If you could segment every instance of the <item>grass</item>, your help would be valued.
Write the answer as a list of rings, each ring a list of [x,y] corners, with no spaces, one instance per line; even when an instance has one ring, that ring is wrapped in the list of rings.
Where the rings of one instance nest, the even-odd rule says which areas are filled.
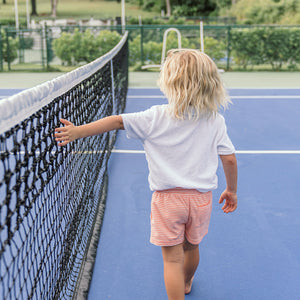
[[[77,19],[89,19],[92,17],[95,19],[111,19],[121,15],[121,4],[116,1],[92,0],[65,0],[61,1],[58,1],[57,12],[57,19],[65,18],[70,19],[70,18]],[[51,18],[51,4],[50,0],[37,0],[37,9],[38,17],[31,17],[36,20],[48,18]],[[142,18],[158,16],[159,14],[147,11],[143,11],[138,7],[126,2],[125,9],[126,16],[142,16]],[[1,19],[15,19],[14,6],[14,1],[10,0],[7,0],[7,4],[1,4],[0,9],[0,13]],[[26,20],[26,0],[18,0],[19,20]],[[31,5],[30,10],[31,12]]]

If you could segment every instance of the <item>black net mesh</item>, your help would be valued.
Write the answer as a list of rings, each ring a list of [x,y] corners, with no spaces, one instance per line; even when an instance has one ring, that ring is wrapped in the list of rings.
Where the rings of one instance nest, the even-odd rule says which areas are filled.
[[[123,112],[126,99],[128,79],[128,53],[127,41],[121,50],[112,60],[114,81],[112,83],[111,60],[94,74],[60,96],[28,118],[0,136],[0,299],[71,299],[76,288],[78,277],[91,235],[99,206],[104,209],[103,203],[106,181],[107,162],[116,137],[116,131],[76,141],[63,148],[58,147],[53,136],[55,128],[60,126],[59,118],[65,118],[76,124],[84,124],[109,115]]]

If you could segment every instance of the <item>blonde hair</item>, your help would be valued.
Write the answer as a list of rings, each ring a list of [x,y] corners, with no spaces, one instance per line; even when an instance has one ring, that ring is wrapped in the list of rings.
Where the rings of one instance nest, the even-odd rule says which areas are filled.
[[[220,107],[228,108],[227,107],[230,100],[220,77],[217,67],[210,57],[200,51],[191,49],[177,49],[168,51],[167,57],[162,67],[158,83],[162,91],[168,99],[169,105],[169,112],[175,117],[179,119],[197,119],[203,115],[211,116],[219,111]]]

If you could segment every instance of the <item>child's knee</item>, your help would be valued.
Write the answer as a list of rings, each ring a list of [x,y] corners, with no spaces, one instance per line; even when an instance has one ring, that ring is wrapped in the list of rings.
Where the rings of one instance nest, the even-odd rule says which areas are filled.
[[[179,244],[181,245],[171,246],[166,246],[168,247],[163,246],[162,249],[163,258],[164,262],[169,263],[176,263],[183,264],[184,260],[184,257],[183,244]]]
[[[184,251],[190,251],[198,249],[199,245],[197,243],[196,245],[194,244],[189,243],[189,242],[185,237],[185,240],[183,244],[183,247]]]

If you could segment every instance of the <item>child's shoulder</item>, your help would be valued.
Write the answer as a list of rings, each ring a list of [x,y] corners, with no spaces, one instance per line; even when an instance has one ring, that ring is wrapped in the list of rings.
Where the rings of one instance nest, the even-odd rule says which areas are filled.
[[[210,118],[206,119],[207,122],[214,126],[222,127],[225,122],[225,119],[223,115],[218,112],[214,114],[208,117]]]
[[[154,105],[150,107],[150,108],[145,111],[148,111],[150,113],[160,114],[164,114],[166,112],[168,105],[166,104],[163,104],[159,105]]]
[[[166,104],[160,104],[158,105],[154,105],[149,109],[152,109],[158,111],[165,111],[167,109],[168,105]]]

